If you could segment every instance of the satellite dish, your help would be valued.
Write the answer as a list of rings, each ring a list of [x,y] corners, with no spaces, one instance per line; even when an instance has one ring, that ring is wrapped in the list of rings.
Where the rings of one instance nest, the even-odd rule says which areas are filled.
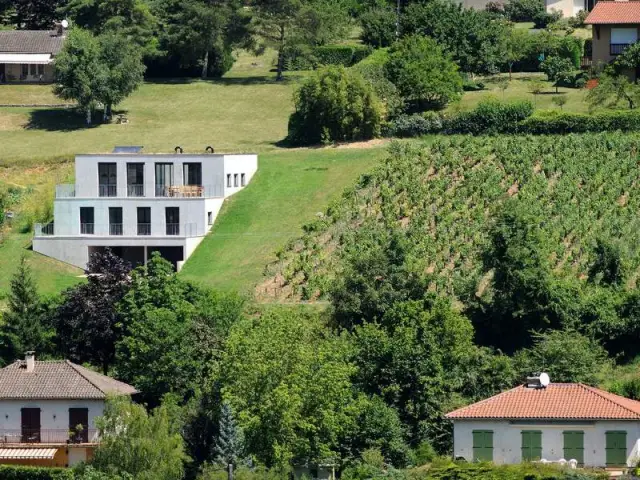
[[[66,19],[62,20],[61,23],[62,27],[66,29],[67,27],[68,29],[69,23]]]
[[[543,372],[544,373],[541,373],[539,377],[540,385],[544,387],[547,387],[550,383],[550,378],[548,374]]]

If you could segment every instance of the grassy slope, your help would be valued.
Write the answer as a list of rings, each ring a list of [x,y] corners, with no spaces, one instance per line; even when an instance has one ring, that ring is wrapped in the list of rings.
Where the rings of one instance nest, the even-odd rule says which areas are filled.
[[[313,219],[315,214],[325,209],[330,200],[355,181],[360,174],[370,169],[381,157],[384,150],[377,148],[364,152],[357,149],[300,150],[263,154],[259,160],[259,171],[245,191],[239,193],[227,202],[210,235],[202,243],[184,267],[182,273],[185,278],[202,282],[217,288],[246,291],[260,280],[265,265],[275,259],[274,252],[288,240],[301,234],[301,225]]]

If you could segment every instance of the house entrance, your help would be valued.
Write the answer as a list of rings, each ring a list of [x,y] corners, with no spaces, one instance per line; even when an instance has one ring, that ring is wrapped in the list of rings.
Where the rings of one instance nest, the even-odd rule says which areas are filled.
[[[6,78],[6,68],[5,64],[0,64],[0,83],[6,83],[7,79]]]

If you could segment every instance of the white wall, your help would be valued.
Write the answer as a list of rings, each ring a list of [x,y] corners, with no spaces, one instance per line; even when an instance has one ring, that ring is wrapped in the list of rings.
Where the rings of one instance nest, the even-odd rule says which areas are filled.
[[[100,400],[35,400],[31,401],[3,400],[0,403],[0,430],[14,430],[18,433],[21,429],[21,408],[41,408],[40,416],[41,430],[57,430],[66,431],[69,427],[69,408],[88,408],[88,429],[96,429],[95,421],[96,417],[102,416],[104,409],[104,401]],[[43,433],[43,441],[45,436]]]
[[[535,430],[542,431],[542,457],[553,462],[563,458],[564,443],[563,431],[570,430],[584,430],[584,461],[586,466],[605,466],[606,462],[605,447],[606,443],[605,431],[627,431],[627,439],[628,465],[633,465],[640,457],[638,448],[640,436],[640,422],[608,421],[588,422],[559,425],[541,424],[512,424],[507,421],[463,421],[459,420],[454,422],[454,457],[463,457],[469,461],[473,461],[473,430],[493,430],[493,461],[497,464],[513,464],[522,462],[521,441],[521,430]]]
[[[250,182],[258,168],[257,157],[256,155],[226,155],[224,159],[224,174],[225,198],[235,193],[243,188],[241,185],[241,174],[245,172],[246,178],[245,186]],[[238,187],[234,187],[234,175],[238,174]],[[227,176],[231,174],[231,187],[227,187]]]
[[[569,18],[575,15],[576,11],[575,10],[574,4],[582,0],[546,0],[546,9],[547,13],[551,13],[554,11],[561,12],[564,18]]]

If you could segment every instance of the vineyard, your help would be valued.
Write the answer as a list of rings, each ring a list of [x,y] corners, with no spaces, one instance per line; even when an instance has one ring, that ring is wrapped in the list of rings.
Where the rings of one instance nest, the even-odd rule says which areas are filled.
[[[305,228],[303,236],[292,241],[276,254],[279,259],[266,267],[266,279],[256,288],[258,297],[292,301],[325,299],[333,279],[343,266],[344,256],[390,231],[400,232],[409,247],[410,264],[428,280],[430,290],[452,295],[471,285],[481,293],[491,274],[483,271],[482,255],[489,241],[489,233],[506,201],[523,202],[535,224],[542,232],[554,273],[585,280],[594,257],[594,245],[601,240],[617,242],[629,263],[628,288],[636,285],[640,263],[640,255],[636,246],[640,244],[640,192],[638,188],[640,135],[601,134],[587,136],[539,137],[455,138],[440,140],[432,144],[393,144],[385,161],[372,173],[364,176],[323,214]]]

